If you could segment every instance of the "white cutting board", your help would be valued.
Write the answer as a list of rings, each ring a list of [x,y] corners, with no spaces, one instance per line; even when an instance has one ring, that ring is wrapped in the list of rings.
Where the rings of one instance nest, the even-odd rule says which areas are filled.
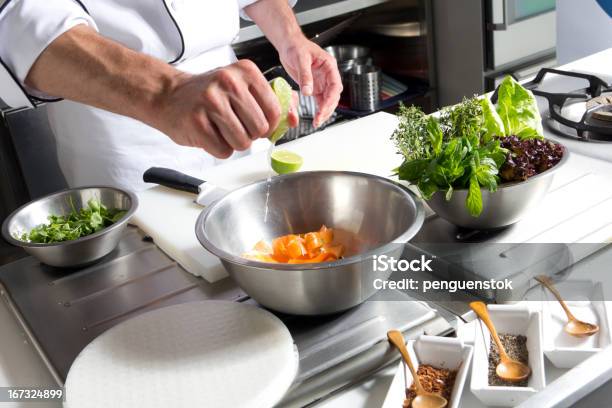
[[[301,155],[304,159],[303,170],[343,170],[363,172],[384,176],[389,176],[402,160],[389,138],[397,124],[395,116],[385,113],[379,113],[332,127],[298,140],[281,145],[278,149],[289,149]],[[218,281],[228,275],[216,257],[205,250],[199,243],[195,235],[195,225],[202,208],[193,202],[195,196],[161,187],[157,187],[138,193],[140,207],[131,221],[149,235],[161,249],[188,271],[211,282]],[[200,174],[191,175],[211,182],[226,189],[233,189],[268,177],[270,167],[266,152],[259,152],[252,155],[229,161],[209,169]]]
[[[190,273],[202,277],[211,283],[226,277],[227,273],[217,258],[204,249],[199,243],[195,234],[195,227],[197,218],[203,208],[194,203],[195,195],[174,190],[163,187],[157,187],[137,193],[139,200],[139,206],[130,223],[136,225],[152,238],[158,247]]]

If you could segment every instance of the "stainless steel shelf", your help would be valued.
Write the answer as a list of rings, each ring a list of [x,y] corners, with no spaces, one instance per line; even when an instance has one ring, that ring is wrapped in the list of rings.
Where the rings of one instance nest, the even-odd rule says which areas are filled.
[[[320,21],[387,2],[390,0],[316,0],[297,2],[295,11],[297,20],[300,25],[304,25]],[[253,22],[242,21],[238,37],[234,44],[242,43],[251,40],[262,37],[263,33]]]

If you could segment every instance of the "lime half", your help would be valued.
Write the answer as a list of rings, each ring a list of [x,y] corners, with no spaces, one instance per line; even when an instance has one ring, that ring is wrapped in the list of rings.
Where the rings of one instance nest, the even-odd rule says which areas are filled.
[[[283,137],[289,128],[288,115],[292,98],[292,89],[288,82],[280,76],[270,81],[272,89],[278,99],[281,109],[280,121],[276,129],[270,134],[269,139],[272,143],[275,143]]]
[[[296,153],[286,150],[280,150],[276,151],[273,151],[271,155],[271,166],[274,171],[279,174],[285,174],[292,173],[298,171],[301,167],[303,163],[303,158]]]

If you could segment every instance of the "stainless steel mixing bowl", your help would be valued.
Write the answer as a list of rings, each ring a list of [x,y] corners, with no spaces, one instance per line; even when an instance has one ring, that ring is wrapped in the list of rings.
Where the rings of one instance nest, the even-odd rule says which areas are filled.
[[[420,200],[405,188],[385,178],[353,172],[318,171],[297,173],[273,178],[269,184],[264,180],[233,191],[203,211],[196,224],[196,234],[201,244],[220,259],[231,276],[245,292],[265,307],[285,313],[301,315],[328,314],[348,309],[363,302],[376,292],[373,283],[375,279],[387,279],[390,273],[373,270],[372,255],[386,255],[399,258],[406,242],[418,232],[424,222],[424,210]],[[348,236],[353,238],[347,246],[346,258],[333,262],[297,265],[265,263],[245,259],[240,255],[252,249],[255,243],[263,239],[269,242],[276,237],[291,233],[301,233],[318,230],[323,224],[336,230],[336,234]],[[268,201],[268,212],[266,216],[266,201]]]
[[[564,147],[564,153],[560,162],[548,170],[530,178],[525,181],[505,184],[500,185],[497,191],[493,193],[482,188],[483,212],[477,217],[471,216],[466,207],[467,189],[459,189],[454,191],[450,200],[446,201],[444,192],[436,192],[427,203],[437,215],[458,226],[471,229],[484,230],[503,228],[518,222],[527,212],[538,205],[546,195],[552,183],[554,176],[566,163],[569,157],[569,150]]]
[[[89,264],[101,258],[109,253],[117,246],[121,236],[130,218],[136,210],[138,203],[136,195],[130,192],[110,187],[93,186],[65,190],[45,196],[29,203],[15,210],[3,223],[2,232],[4,239],[11,244],[22,248],[45,264],[58,267],[74,267]],[[75,240],[49,244],[30,243],[20,240],[19,236],[35,227],[48,222],[48,216],[68,214],[72,209],[72,204],[77,211],[84,207],[90,199],[97,199],[108,208],[113,208],[127,211],[126,215],[110,226],[93,234]]]

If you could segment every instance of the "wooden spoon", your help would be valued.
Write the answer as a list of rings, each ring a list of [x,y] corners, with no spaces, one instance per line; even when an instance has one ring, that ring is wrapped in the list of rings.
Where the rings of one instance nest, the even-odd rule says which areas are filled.
[[[426,392],[422,386],[405,345],[405,341],[403,336],[398,330],[391,330],[386,334],[389,340],[400,352],[404,360],[411,371],[416,390],[417,396],[412,400],[411,407],[414,408],[443,408],[447,406],[448,402],[445,398],[437,394]]]
[[[500,362],[496,368],[496,373],[499,378],[511,382],[519,382],[528,378],[531,373],[531,369],[526,365],[509,357],[499,338],[498,334],[489,315],[487,307],[483,302],[471,302],[470,305],[471,308],[485,324],[489,330],[498,348],[500,358]]]
[[[556,298],[567,315],[568,321],[564,327],[564,331],[570,335],[577,337],[588,337],[593,335],[599,331],[599,326],[595,324],[584,322],[578,319],[574,316],[556,288],[554,286],[551,279],[545,275],[541,275],[534,278],[550,291]]]

